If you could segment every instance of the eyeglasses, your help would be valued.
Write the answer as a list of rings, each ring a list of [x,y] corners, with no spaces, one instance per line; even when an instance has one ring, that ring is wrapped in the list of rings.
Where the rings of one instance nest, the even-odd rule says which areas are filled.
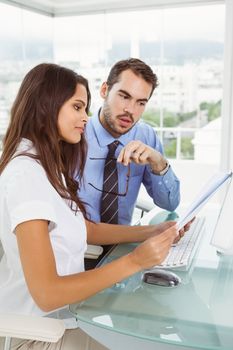
[[[128,165],[128,168],[126,176],[126,184],[125,191],[122,193],[115,192],[103,190],[96,187],[91,183],[87,183],[95,189],[101,192],[111,194],[118,196],[125,197],[127,195],[128,191],[129,184],[130,172],[130,162]],[[106,160],[106,158],[97,158],[91,157],[88,159],[93,160]],[[118,160],[115,158],[108,158],[111,160]]]

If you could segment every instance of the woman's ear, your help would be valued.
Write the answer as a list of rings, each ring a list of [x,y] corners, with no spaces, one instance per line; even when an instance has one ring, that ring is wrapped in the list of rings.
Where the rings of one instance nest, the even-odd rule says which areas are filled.
[[[102,84],[102,85],[100,89],[100,94],[103,99],[105,99],[107,97],[108,93],[108,86],[106,82],[105,82],[103,83]]]

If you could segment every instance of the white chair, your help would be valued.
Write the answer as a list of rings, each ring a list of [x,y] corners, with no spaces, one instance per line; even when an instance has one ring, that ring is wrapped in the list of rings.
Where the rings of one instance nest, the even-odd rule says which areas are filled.
[[[22,339],[35,340],[47,342],[56,342],[64,335],[65,327],[63,321],[61,320],[44,317],[30,316],[23,315],[5,314],[0,314],[0,337],[5,337],[4,350],[9,350],[11,345],[12,338],[18,338]]]
[[[65,329],[64,322],[61,320],[44,317],[30,316],[24,315],[4,314],[0,314],[0,337],[5,338],[4,345],[4,350],[9,350],[11,345],[12,338],[16,338],[49,342],[56,342],[63,336]],[[0,241],[0,261],[3,254],[2,246]]]
[[[150,211],[150,210],[154,208],[155,205],[154,204],[152,201],[153,200],[147,200],[149,199],[142,197],[144,196],[138,196],[137,200],[136,205],[135,207],[140,210],[141,210],[141,217],[146,213]]]
[[[87,247],[87,249],[85,253],[85,258],[94,259],[98,259],[98,258],[103,252],[103,247],[98,245],[94,245],[88,244]]]

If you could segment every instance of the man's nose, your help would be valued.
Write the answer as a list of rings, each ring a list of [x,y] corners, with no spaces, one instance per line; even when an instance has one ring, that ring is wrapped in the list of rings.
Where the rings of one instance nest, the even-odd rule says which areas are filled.
[[[132,101],[128,101],[124,108],[124,112],[128,113],[132,115],[134,114],[135,110],[135,103]]]

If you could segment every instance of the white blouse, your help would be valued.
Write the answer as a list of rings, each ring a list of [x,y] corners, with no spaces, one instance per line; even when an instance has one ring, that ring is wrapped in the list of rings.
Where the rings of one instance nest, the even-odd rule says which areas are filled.
[[[15,232],[17,225],[28,220],[39,219],[49,220],[49,235],[55,258],[57,271],[58,275],[67,275],[80,272],[84,270],[84,254],[87,248],[86,239],[86,228],[83,216],[79,211],[75,214],[68,205],[67,201],[60,196],[49,181],[43,168],[38,161],[26,156],[18,156],[10,161],[0,177],[0,238],[3,246],[4,254],[0,264],[0,312],[45,315],[47,314],[37,306],[29,293],[22,268],[18,250]],[[29,140],[23,138],[16,152],[28,151],[35,154],[32,144]]]

